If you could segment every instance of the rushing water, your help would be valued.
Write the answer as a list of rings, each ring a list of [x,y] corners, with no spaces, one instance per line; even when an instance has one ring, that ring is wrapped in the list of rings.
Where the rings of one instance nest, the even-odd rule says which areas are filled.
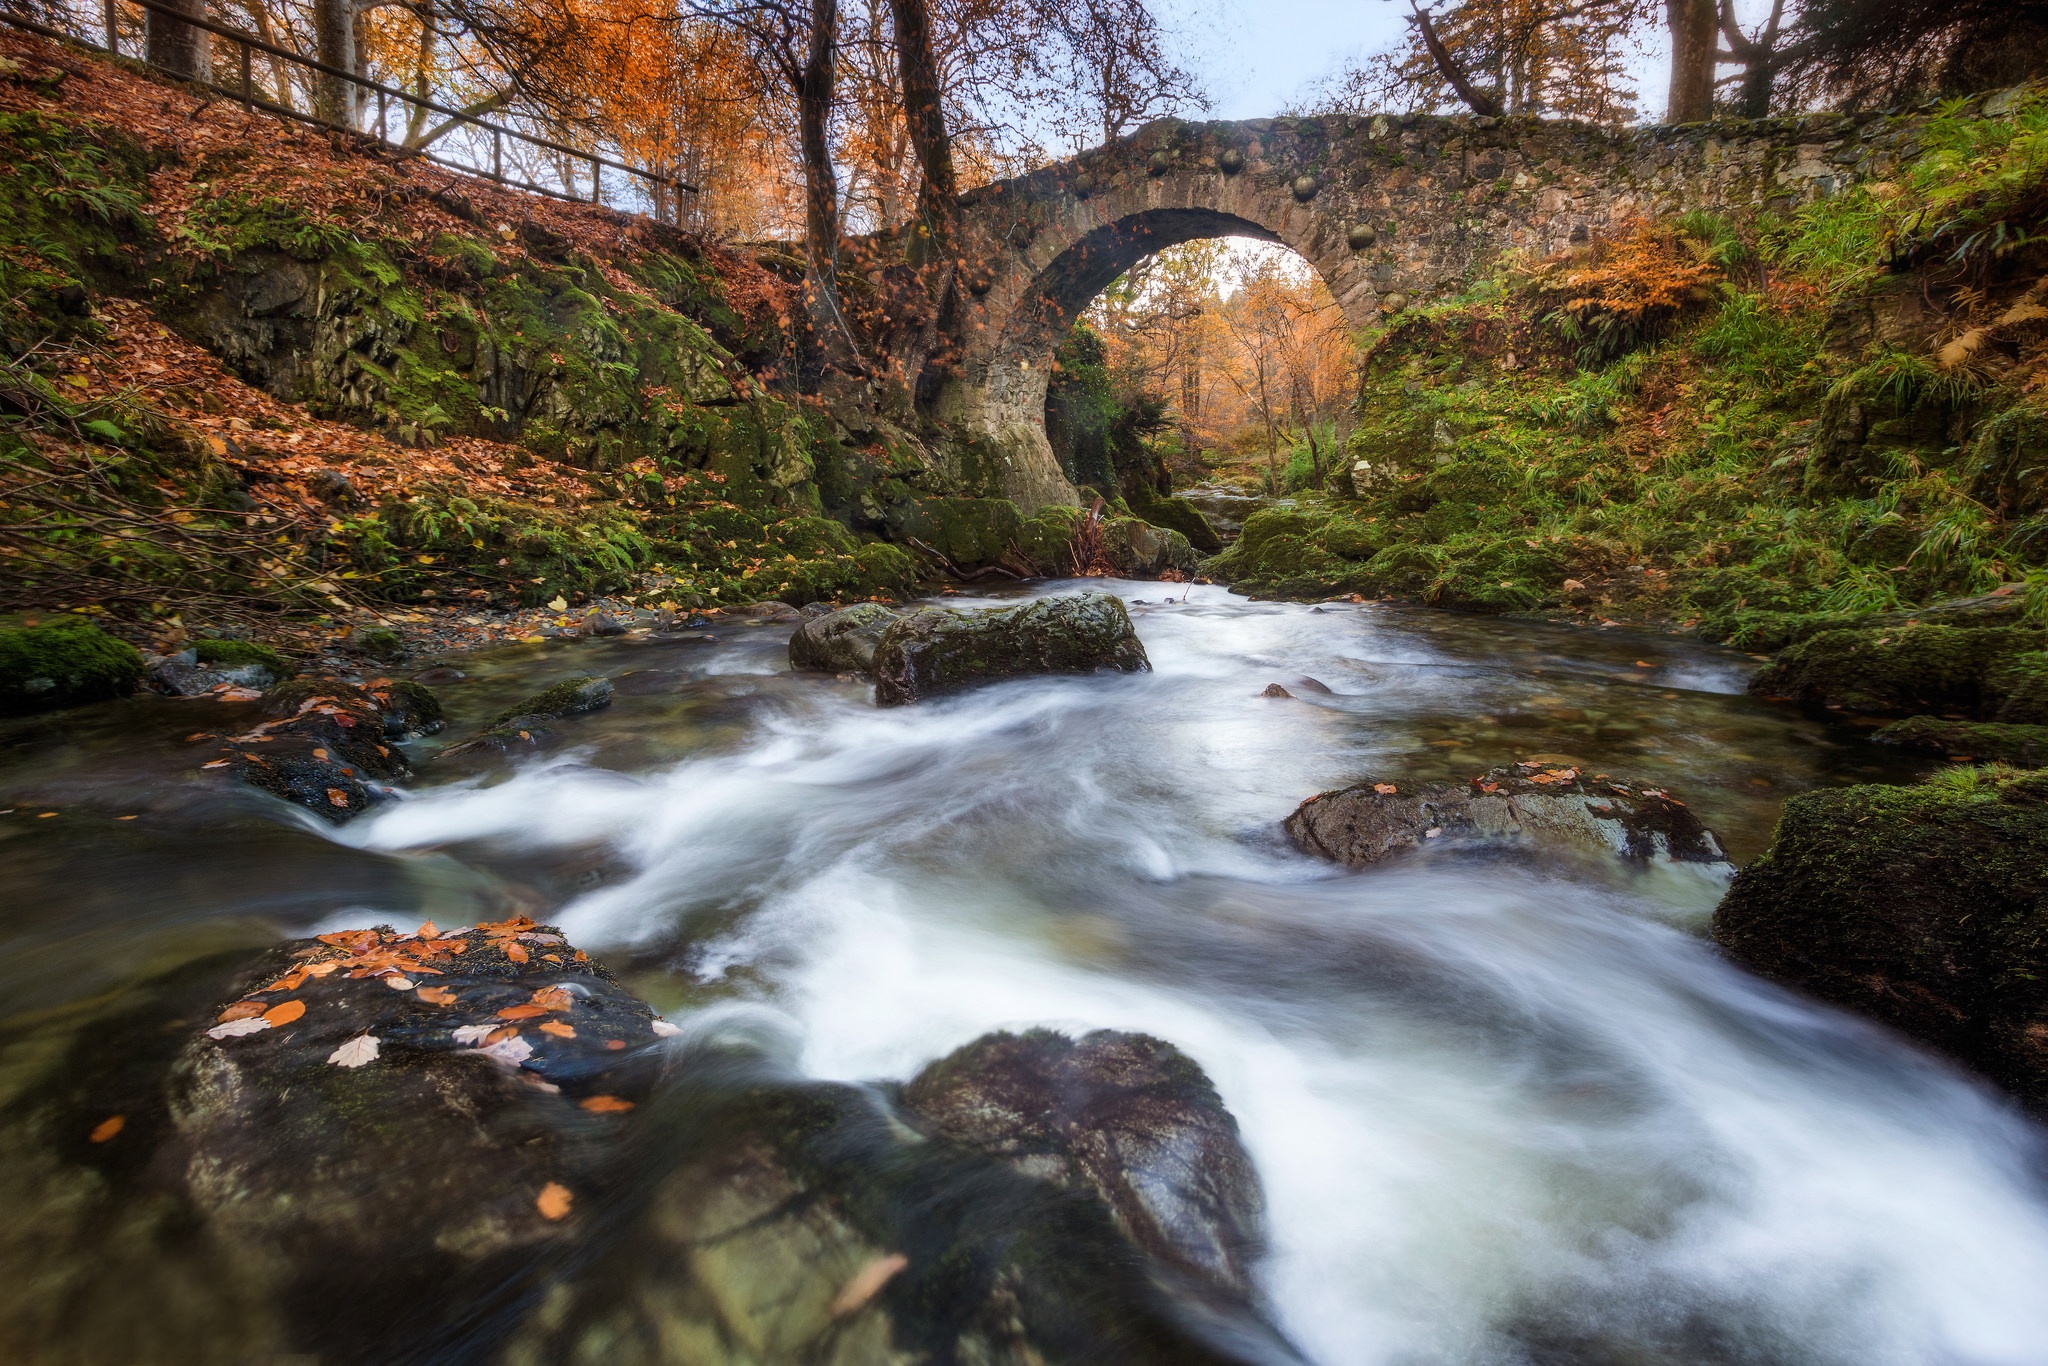
[[[1874,1027],[1803,1002],[1722,964],[1701,936],[1721,882],[1698,869],[1546,864],[1452,848],[1355,875],[1292,853],[1277,823],[1304,795],[1371,775],[1435,779],[1547,753],[1670,787],[1717,829],[1739,862],[1763,847],[1783,796],[1819,784],[1904,775],[1887,753],[1740,693],[1750,660],[1673,641],[1367,607],[1249,604],[1214,589],[1126,583],[1153,674],[1021,681],[918,707],[878,712],[860,684],[787,672],[783,628],[732,626],[712,639],[531,647],[461,662],[472,677],[445,690],[460,725],[566,673],[602,669],[619,680],[618,704],[577,731],[580,746],[507,772],[423,773],[410,798],[333,833],[250,798],[199,795],[179,746],[223,704],[144,700],[17,728],[0,781],[11,905],[0,986],[19,1019],[115,985],[144,967],[285,932],[431,916],[446,924],[519,910],[556,922],[672,1017],[733,1015],[811,1076],[894,1079],[996,1027],[1141,1029],[1174,1042],[1203,1064],[1238,1120],[1267,1188],[1272,1245],[1262,1282],[1278,1324],[1314,1362],[2026,1363],[2048,1361],[2048,1218],[2040,1137],[1995,1096]]]

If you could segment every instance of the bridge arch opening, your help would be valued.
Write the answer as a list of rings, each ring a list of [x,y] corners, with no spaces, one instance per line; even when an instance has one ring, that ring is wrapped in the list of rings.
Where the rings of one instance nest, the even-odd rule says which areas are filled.
[[[1042,425],[1054,458],[1082,495],[1121,496],[1136,512],[1188,488],[1202,487],[1232,507],[1240,503],[1223,489],[1283,493],[1321,486],[1340,463],[1356,376],[1351,324],[1313,263],[1269,232],[1197,233],[1129,260],[1127,252],[1103,260],[1095,254],[1046,284],[1030,327],[1055,330],[1047,366]],[[1103,280],[1112,264],[1124,268]]]

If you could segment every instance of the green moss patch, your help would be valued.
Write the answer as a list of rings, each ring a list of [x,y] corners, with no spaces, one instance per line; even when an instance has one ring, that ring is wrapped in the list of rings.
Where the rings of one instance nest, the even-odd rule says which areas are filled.
[[[31,627],[0,629],[0,712],[20,713],[72,706],[113,698],[132,692],[143,671],[142,657],[135,648],[82,619],[67,617]]]

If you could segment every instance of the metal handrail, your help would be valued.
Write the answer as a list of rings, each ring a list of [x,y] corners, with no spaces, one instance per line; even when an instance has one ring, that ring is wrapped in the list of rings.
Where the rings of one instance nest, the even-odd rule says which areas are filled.
[[[180,79],[240,100],[243,107],[358,136],[370,136],[363,130],[273,101],[254,89],[251,56],[255,50],[376,94],[378,102],[376,138],[382,145],[397,146],[404,154],[516,188],[574,202],[584,202],[577,195],[504,175],[501,152],[505,138],[589,163],[592,177],[591,203],[602,204],[602,168],[610,168],[672,190],[698,194],[699,186],[514,129],[285,49],[255,35],[176,9],[160,0],[103,0],[106,41],[103,45],[11,12],[0,3],[0,21],[62,41],[83,43],[120,57],[117,23],[118,5],[130,4],[233,41],[239,46],[239,90],[174,72]],[[436,156],[422,148],[393,144],[387,132],[386,110],[391,98],[491,134],[493,166],[488,169]],[[159,71],[169,70],[144,58],[134,59]]]

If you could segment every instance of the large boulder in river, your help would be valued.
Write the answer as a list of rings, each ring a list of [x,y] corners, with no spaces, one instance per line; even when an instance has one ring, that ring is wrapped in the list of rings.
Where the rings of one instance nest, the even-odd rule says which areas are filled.
[[[888,628],[898,620],[899,613],[877,603],[860,603],[805,619],[788,643],[791,668],[839,673],[872,673],[876,651]]]
[[[1025,675],[1082,674],[1105,670],[1140,672],[1150,670],[1149,662],[1123,602],[1110,593],[1086,592],[1037,599],[1014,607],[966,611],[926,607],[899,618],[884,634],[873,657],[877,704],[889,707],[962,690],[978,683]]]
[[[213,1234],[277,1269],[279,1294],[329,1304],[338,1320],[355,1304],[427,1299],[451,1279],[493,1275],[492,1262],[562,1238],[575,1228],[576,1200],[591,1187],[606,1128],[633,1105],[617,1092],[642,1085],[613,1077],[626,1053],[655,1039],[653,1013],[549,929],[515,918],[464,932],[353,930],[285,943],[254,965],[232,998],[202,1023],[172,1072],[169,1109],[182,1150],[185,1188]]]
[[[1307,799],[1284,823],[1298,849],[1355,868],[1376,864],[1396,854],[1442,840],[1472,839],[1616,855],[1631,861],[1722,862],[1726,858],[1718,839],[1679,801],[1660,788],[1565,766],[1530,761],[1485,772],[1468,783],[1411,784],[1373,779]]]
[[[1035,1030],[1022,1035],[996,1032],[928,1066],[905,1090],[902,1103],[947,1139],[1000,1156],[1023,1174],[1097,1195],[1126,1235],[1161,1262],[1241,1297],[1251,1296],[1251,1265],[1263,1247],[1261,1185],[1234,1120],[1197,1064],[1171,1045],[1144,1035],[1099,1030],[1076,1041],[1052,1031]]]
[[[1787,800],[1770,849],[1736,876],[1713,918],[1713,936],[1731,958],[1751,970],[1871,1016],[1983,1070],[2038,1109],[2048,1109],[2048,771],[1999,778],[1992,770],[1951,770],[1918,787],[1860,786],[1799,794]]]

